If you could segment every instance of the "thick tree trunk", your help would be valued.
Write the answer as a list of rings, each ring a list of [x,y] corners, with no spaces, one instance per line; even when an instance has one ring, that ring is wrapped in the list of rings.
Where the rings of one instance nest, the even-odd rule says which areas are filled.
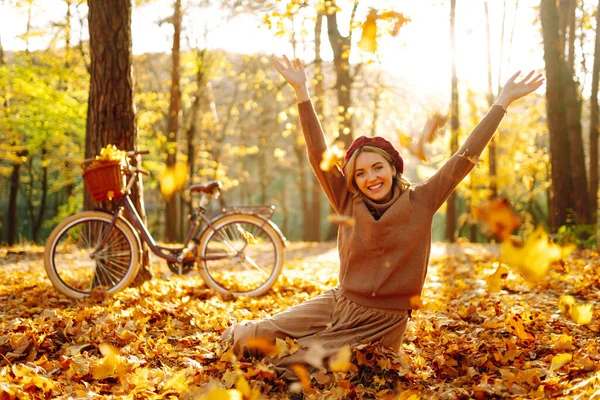
[[[350,20],[350,27],[348,36],[343,36],[339,31],[337,18],[338,12],[336,11],[327,14],[328,35],[329,40],[334,56],[334,66],[336,74],[336,84],[335,86],[338,104],[339,132],[339,138],[344,144],[346,149],[348,149],[353,139],[353,117],[349,110],[352,104],[351,97],[353,78],[351,74],[350,59],[352,40],[352,33],[354,16],[360,0],[354,0],[354,4]],[[330,6],[335,7],[335,0],[333,0]]]
[[[555,0],[541,0],[540,8],[542,27],[547,88],[546,92],[547,114],[547,122],[550,138],[550,152],[552,187],[550,214],[550,222],[551,228],[554,232],[561,226],[567,223],[569,209],[573,209],[570,197],[574,191],[571,179],[570,150],[570,143],[568,139],[568,130],[566,108],[562,98],[565,92],[564,79],[566,66],[562,49],[561,35],[559,35],[559,17]]]
[[[167,167],[175,166],[177,153],[177,143],[179,127],[179,116],[181,108],[180,77],[180,42],[182,17],[181,0],[176,0],[174,6],[173,22],[174,31],[172,53],[172,64],[171,79],[170,100],[167,124],[167,154],[166,163]],[[168,242],[174,242],[178,240],[178,227],[181,217],[179,207],[179,193],[173,193],[166,203],[165,214],[165,240]]]
[[[450,29],[450,35],[452,56],[451,69],[452,67],[451,111],[451,137],[450,146],[451,154],[454,154],[458,149],[459,114],[458,81],[456,67],[456,50],[455,27],[455,20],[456,0],[451,0]],[[450,242],[455,242],[456,230],[457,218],[456,213],[457,201],[456,192],[453,192],[446,201],[446,216],[445,239]]]
[[[600,0],[599,2],[596,14],[596,33],[595,44],[594,61],[592,77],[591,109],[589,141],[590,139],[590,155],[589,176],[590,182],[589,186],[591,218],[592,224],[596,227],[598,203],[598,146],[599,124],[599,110],[598,97],[600,73]]]
[[[88,17],[90,36],[90,86],[86,132],[85,158],[91,158],[98,154],[102,148],[111,143],[120,149],[131,150],[136,147],[137,139],[133,93],[132,71],[131,0],[88,0],[89,9]],[[138,180],[138,184],[132,189],[132,199],[140,216],[145,221],[142,180]],[[138,284],[152,277],[152,272],[150,268],[147,248],[144,248],[141,267],[134,283]],[[89,210],[95,209],[98,205],[86,191],[84,195],[84,209]],[[112,208],[111,202],[104,202],[103,208]]]
[[[17,206],[17,202],[20,185],[20,181],[21,163],[14,163],[12,169],[10,181],[9,199],[7,213],[7,243],[10,247],[15,244],[17,237],[17,217],[18,213]],[[24,157],[27,153],[25,150],[16,154],[20,157]]]
[[[316,80],[315,89],[315,95],[314,100],[315,110],[320,119],[324,117],[324,108],[325,92],[323,76],[323,63],[320,52],[321,50],[321,35],[324,13],[320,11],[317,16],[317,21],[315,27],[315,58],[314,63],[315,69],[314,75]],[[310,173],[309,183],[311,188],[311,201],[309,217],[309,227],[308,240],[313,241],[321,241],[321,193],[322,189],[314,173]]]
[[[491,50],[491,45],[490,24],[488,6],[488,1],[484,0],[484,5],[486,28],[487,54],[487,69],[488,91],[487,97],[488,105],[490,109],[494,102],[494,97],[492,75]],[[490,198],[492,199],[497,197],[497,173],[496,150],[496,141],[494,135],[488,146],[488,166],[489,170],[490,194]]]

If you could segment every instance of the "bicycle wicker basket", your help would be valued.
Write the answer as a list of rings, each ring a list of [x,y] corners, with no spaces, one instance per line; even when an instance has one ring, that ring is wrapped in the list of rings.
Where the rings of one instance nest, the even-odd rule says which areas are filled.
[[[125,186],[125,176],[123,170],[119,161],[113,160],[107,160],[89,159],[82,162],[83,174],[83,178],[87,188],[94,200],[98,202],[108,200],[116,199],[123,196],[123,189]]]

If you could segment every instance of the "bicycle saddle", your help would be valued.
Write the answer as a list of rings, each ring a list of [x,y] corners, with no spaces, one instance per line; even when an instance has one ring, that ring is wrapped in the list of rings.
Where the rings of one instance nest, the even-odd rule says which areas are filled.
[[[192,192],[197,192],[212,193],[216,188],[221,189],[223,183],[217,180],[213,180],[203,184],[193,184],[189,187],[189,191]]]

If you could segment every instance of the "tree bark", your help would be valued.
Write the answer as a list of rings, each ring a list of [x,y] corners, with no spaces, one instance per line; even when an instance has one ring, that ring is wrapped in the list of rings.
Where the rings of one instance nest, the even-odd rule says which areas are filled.
[[[484,7],[486,27],[487,53],[487,68],[488,90],[487,99],[488,103],[488,107],[492,107],[495,98],[493,90],[492,72],[491,53],[491,44],[490,25],[488,5],[488,1],[484,0]],[[497,198],[497,173],[496,150],[496,146],[495,135],[488,145],[488,158],[489,178],[491,195],[490,193],[490,199]]]
[[[459,112],[458,81],[456,67],[456,49],[455,26],[455,22],[456,0],[451,0],[450,27],[450,35],[452,58],[451,66],[452,70],[451,101],[451,142],[450,140],[451,155],[458,151]],[[445,239],[450,242],[454,242],[456,235],[456,217],[457,196],[454,191],[447,200],[446,205],[446,216]]]
[[[324,115],[324,110],[325,92],[323,74],[323,61],[321,57],[321,35],[323,22],[324,12],[318,12],[315,28],[315,47],[314,74],[316,82],[315,87],[315,91],[314,104],[317,115],[322,119]],[[311,197],[309,231],[307,239],[311,241],[321,241],[321,198],[322,198],[320,185],[315,175],[311,171],[309,182],[311,189]]]
[[[561,38],[559,34],[559,16],[555,0],[541,0],[540,8],[542,27],[546,76],[546,84],[547,122],[550,139],[550,152],[552,187],[550,214],[550,222],[551,230],[555,231],[561,226],[567,224],[568,218],[568,210],[573,208],[570,198],[573,192],[573,187],[571,179],[570,150],[570,144],[568,138],[568,130],[566,108],[562,97],[565,91],[564,84],[565,69],[566,67]]]
[[[331,47],[334,54],[334,66],[336,73],[336,82],[335,86],[338,104],[339,132],[339,138],[348,150],[353,138],[353,117],[351,112],[349,112],[352,102],[351,96],[353,80],[349,61],[351,52],[353,22],[359,0],[354,0],[349,27],[350,27],[348,36],[342,36],[339,30],[337,18],[338,12],[336,11],[332,12],[327,15],[328,30],[328,36]],[[336,7],[335,0],[331,0],[331,6]]]
[[[590,127],[589,139],[590,141],[590,161],[589,172],[590,184],[589,183],[591,219],[592,223],[595,229],[597,219],[598,197],[598,147],[599,125],[599,109],[598,98],[600,71],[600,1],[599,1],[596,14],[596,31],[594,59],[592,78],[591,106]]]
[[[176,164],[177,148],[177,143],[179,127],[179,116],[181,108],[180,75],[180,44],[182,17],[181,0],[176,0],[174,6],[173,22],[174,31],[172,53],[172,60],[170,100],[167,122],[167,151],[166,166],[171,167]],[[178,226],[181,218],[179,207],[179,193],[173,193],[166,202],[165,215],[165,240],[168,242],[174,242],[178,240]]]
[[[85,158],[91,158],[98,154],[102,148],[112,143],[120,149],[129,150],[136,148],[137,142],[137,134],[133,94],[132,62],[131,13],[132,9],[131,0],[88,0],[88,19],[90,35],[90,86],[86,132]],[[152,277],[147,248],[144,246],[141,266],[133,284],[139,284]],[[141,218],[145,221],[142,180],[138,180],[132,191],[131,197]],[[84,197],[84,209],[91,210],[101,206],[105,208],[112,208],[112,202],[96,203],[86,190]]]

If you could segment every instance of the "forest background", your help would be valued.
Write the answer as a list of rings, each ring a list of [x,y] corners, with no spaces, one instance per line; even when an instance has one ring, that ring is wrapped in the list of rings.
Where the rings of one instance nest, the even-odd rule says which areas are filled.
[[[184,190],[174,195],[166,186],[169,176],[182,180],[183,186],[212,179],[223,180],[226,190],[221,204],[275,204],[277,209],[274,219],[289,240],[317,241],[335,238],[335,230],[326,217],[332,213],[306,161],[305,148],[297,118],[295,98],[270,65],[270,59],[285,54],[301,58],[309,70],[314,101],[330,143],[345,145],[360,135],[383,135],[397,145],[406,161],[406,177],[420,183],[441,166],[488,110],[505,79],[517,70],[537,69],[545,74],[547,82],[537,93],[513,105],[482,161],[435,217],[434,240],[493,241],[486,223],[495,212],[489,200],[504,198],[521,221],[520,233],[527,234],[540,224],[564,241],[594,242],[598,205],[598,79],[600,63],[598,40],[598,3],[581,0],[560,1],[500,0],[459,2],[438,0],[418,1],[355,0],[351,1],[270,0],[252,1],[226,0],[136,0],[132,10],[133,73],[137,148],[151,151],[143,163],[154,174],[145,180],[144,198],[149,227],[155,236],[170,241],[181,240],[184,222],[190,202]],[[2,0],[0,6],[0,242],[43,241],[57,222],[83,208],[84,187],[80,165],[85,156],[90,70],[90,52],[87,2],[75,0]],[[495,219],[504,218],[504,208]]]

